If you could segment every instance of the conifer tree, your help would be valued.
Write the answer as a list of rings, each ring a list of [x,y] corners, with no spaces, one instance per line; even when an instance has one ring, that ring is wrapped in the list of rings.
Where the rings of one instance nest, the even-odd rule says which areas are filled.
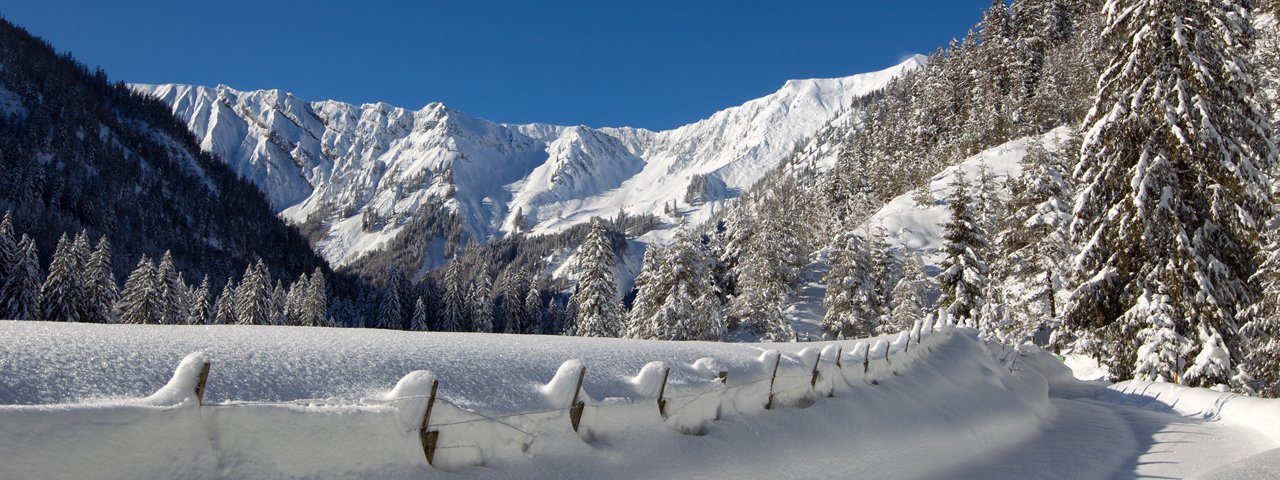
[[[10,270],[10,277],[3,287],[3,303],[0,307],[5,313],[5,318],[20,320],[34,320],[40,317],[40,294],[43,278],[38,259],[34,242],[24,234],[18,243],[17,252]]]
[[[983,304],[983,295],[987,277],[987,265],[981,255],[986,248],[986,239],[975,219],[970,203],[968,187],[963,171],[957,170],[951,186],[953,190],[950,200],[951,220],[945,225],[944,242],[945,257],[939,274],[940,294],[937,308],[947,311],[957,324],[976,327],[980,310]]]
[[[161,324],[180,324],[185,322],[185,316],[183,296],[185,285],[174,264],[171,252],[166,250],[160,262],[156,272],[157,277],[156,281],[161,309]]]
[[[494,329],[494,311],[491,297],[492,289],[492,281],[487,273],[481,271],[468,291],[467,304],[471,314],[473,331],[481,333],[492,333]]]
[[[229,276],[221,292],[214,305],[214,308],[210,323],[215,325],[234,324],[240,324],[236,308],[235,296],[236,287],[233,279]]]
[[[69,241],[64,233],[59,240],[49,268],[49,272],[41,289],[41,309],[44,319],[52,321],[80,321],[83,288],[81,278],[84,263],[79,255],[74,241]]]
[[[403,321],[405,317],[405,308],[401,301],[403,296],[401,276],[396,271],[388,281],[386,286],[382,290],[382,296],[379,310],[377,316],[377,328],[390,329],[403,329]]]
[[[415,301],[414,307],[410,322],[410,331],[428,331],[429,328],[426,316],[426,308],[422,298],[418,297]]]
[[[1065,317],[1075,328],[1101,331],[1101,350],[1111,356],[1106,365],[1117,379],[1135,375],[1164,378],[1163,370],[1152,371],[1148,358],[1195,357],[1205,345],[1184,349],[1169,338],[1201,330],[1221,333],[1230,356],[1238,355],[1240,343],[1234,327],[1238,309],[1255,301],[1257,287],[1248,280],[1255,273],[1260,224],[1272,214],[1266,175],[1276,164],[1276,151],[1269,122],[1245,55],[1253,35],[1249,11],[1236,1],[1146,0],[1110,1],[1103,8],[1109,21],[1102,35],[1109,64],[1099,81],[1093,109],[1085,122],[1086,131],[1077,175],[1081,188],[1075,203],[1072,233],[1081,250],[1076,260],[1080,283]],[[1189,384],[1201,386],[1225,383],[1228,379],[1203,375],[1186,378]],[[1129,345],[1142,341],[1142,357]]]
[[[12,226],[10,211],[6,210],[2,220],[0,220],[0,305],[5,304],[4,292],[5,286],[11,279],[17,258],[20,254]],[[11,318],[11,315],[4,312],[0,312],[0,318]]]
[[[525,305],[525,295],[529,286],[524,274],[517,270],[511,270],[503,278],[501,291],[503,323],[503,331],[507,333],[529,333],[532,328],[532,323]]]
[[[1239,314],[1242,324],[1239,332],[1246,353],[1243,359],[1238,360],[1237,373],[1232,382],[1237,390],[1272,398],[1280,397],[1280,231],[1273,228],[1267,233],[1268,241],[1263,250],[1265,256],[1253,280],[1262,287],[1257,301]]]
[[[128,278],[115,307],[117,317],[120,323],[131,324],[161,324],[163,319],[162,303],[160,299],[155,266],[147,256],[143,255],[140,259],[135,269]]]
[[[265,265],[261,259],[254,264],[247,266],[240,285],[235,290],[235,306],[237,323],[243,325],[270,325],[270,309],[271,295],[270,278]]]
[[[310,281],[305,271],[297,280],[290,285],[286,298],[284,310],[285,325],[304,325],[305,306],[306,298],[309,294],[310,286]]]
[[[445,292],[442,304],[443,310],[440,315],[442,331],[461,332],[470,330],[470,314],[467,308],[467,287],[463,280],[461,263],[456,257],[446,266],[445,281]]]
[[[98,323],[114,323],[114,305],[118,298],[118,290],[111,264],[112,250],[109,242],[104,235],[98,241],[96,248],[89,259],[84,272],[86,281],[84,287],[86,298],[84,316],[84,321]]]
[[[329,297],[327,283],[323,272],[318,266],[311,274],[303,305],[301,324],[305,326],[332,326],[329,320]]]
[[[925,312],[925,301],[928,281],[925,277],[921,263],[918,257],[907,254],[904,259],[901,278],[896,282],[892,291],[892,304],[885,330],[896,332],[904,331],[912,327],[915,321],[923,319]]]
[[[531,284],[524,298],[525,310],[529,320],[529,331],[526,333],[538,334],[547,333],[547,329],[544,328],[546,318],[548,315],[544,309],[541,295],[536,285]]]
[[[575,254],[578,279],[577,287],[573,295],[573,301],[577,305],[576,332],[577,336],[600,337],[620,337],[623,333],[623,309],[618,297],[618,287],[614,277],[614,254],[612,246],[600,219],[594,219],[589,233]]]
[[[210,296],[210,286],[208,277],[206,274],[196,289],[191,291],[185,323],[189,325],[203,325],[211,323],[210,318],[212,312],[212,308]]]

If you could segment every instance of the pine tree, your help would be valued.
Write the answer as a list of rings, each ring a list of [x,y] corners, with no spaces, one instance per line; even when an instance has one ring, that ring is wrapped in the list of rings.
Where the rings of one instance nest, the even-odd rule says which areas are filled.
[[[517,270],[512,270],[505,275],[502,282],[501,295],[502,301],[503,331],[507,333],[529,333],[532,329],[532,323],[524,302],[529,283],[524,274]]]
[[[537,334],[548,333],[548,330],[544,328],[546,318],[550,315],[545,312],[542,301],[541,295],[536,285],[531,284],[529,289],[524,299],[526,313],[530,322],[528,333]]]
[[[5,303],[4,293],[5,287],[14,275],[13,271],[16,267],[17,258],[20,253],[12,226],[10,211],[6,210],[0,224],[0,306]],[[0,318],[12,318],[12,314],[5,312],[0,312]]]
[[[0,307],[5,313],[5,317],[17,320],[34,320],[39,318],[40,298],[41,286],[44,280],[39,263],[34,242],[24,234],[17,245],[17,254],[14,258],[9,279],[3,287],[3,303]]]
[[[236,287],[233,279],[229,276],[220,294],[214,305],[213,315],[209,323],[217,325],[232,324],[240,324],[236,309],[235,296]]]
[[[97,246],[89,259],[84,272],[86,280],[84,287],[86,294],[84,321],[98,323],[114,323],[114,306],[118,298],[118,289],[111,265],[112,250],[109,242],[104,235],[98,241]]]
[[[1267,242],[1262,251],[1263,257],[1259,267],[1252,280],[1260,285],[1258,300],[1240,313],[1241,328],[1239,333],[1245,352],[1244,358],[1237,360],[1237,372],[1232,382],[1237,390],[1270,398],[1280,397],[1280,230],[1273,227],[1267,231]]]
[[[306,273],[302,273],[297,280],[290,285],[286,298],[284,310],[285,324],[293,326],[299,326],[304,324],[304,320],[307,297],[310,293],[310,281]]]
[[[418,297],[415,302],[413,311],[410,322],[410,331],[429,331],[426,315],[426,308],[422,298]]]
[[[468,331],[470,327],[470,313],[467,308],[467,287],[463,280],[461,263],[456,257],[446,266],[445,281],[445,292],[442,304],[443,311],[439,314],[442,322],[440,329],[444,331],[457,332]]]
[[[273,287],[269,291],[267,299],[266,320],[266,325],[286,325],[285,313],[287,301],[287,292],[280,280],[276,279]]]
[[[157,277],[156,281],[161,307],[161,324],[184,324],[185,318],[183,295],[186,288],[174,264],[171,253],[166,250],[160,262],[156,272]]]
[[[623,309],[618,297],[618,287],[614,277],[614,254],[612,246],[600,219],[594,219],[589,233],[575,254],[578,279],[577,287],[573,295],[574,301],[577,305],[576,330],[578,336],[599,337],[620,337],[623,333]]]
[[[474,332],[485,333],[492,333],[494,325],[494,315],[493,302],[491,297],[492,291],[492,281],[487,273],[481,271],[468,291],[467,302],[468,307],[471,312],[472,325]]]
[[[130,324],[162,324],[163,307],[159,292],[155,266],[147,256],[143,255],[136,267],[127,280],[115,307],[117,317],[121,323]]]
[[[904,331],[910,328],[917,321],[922,319],[925,314],[926,285],[928,281],[925,277],[922,264],[918,257],[907,255],[903,262],[902,275],[895,285],[892,291],[892,303],[889,315],[889,320],[885,325],[885,330],[896,332]]]
[[[400,283],[394,274],[382,291],[382,295],[379,311],[377,315],[377,328],[390,329],[402,329],[402,323],[404,316],[404,307],[401,302],[402,292]]]
[[[190,298],[188,302],[189,307],[186,313],[186,318],[185,323],[189,325],[203,325],[211,323],[210,318],[212,307],[210,303],[210,286],[208,276],[205,275],[197,288],[190,293]]]
[[[82,310],[82,275],[84,263],[78,253],[74,242],[68,240],[64,233],[59,240],[44,284],[41,289],[41,309],[44,319],[54,321],[79,321]]]
[[[661,268],[658,247],[650,245],[646,250],[643,256],[641,270],[633,283],[636,293],[628,318],[628,324],[625,334],[626,338],[649,339],[657,337],[653,320],[657,315],[667,295],[668,286],[659,283],[658,272]]]
[[[1070,255],[1068,229],[1071,218],[1068,204],[1071,194],[1060,152],[1049,152],[1038,142],[1034,141],[1021,161],[1022,178],[1011,181],[1011,194],[1007,226],[996,237],[996,252],[991,270],[992,286],[999,291],[1009,293],[1003,298],[1011,321],[998,327],[1000,337],[1016,345],[1031,337],[1036,331],[1048,331],[1055,337],[1059,335],[1057,308],[1057,285],[1062,284],[1066,258]]]
[[[301,320],[301,325],[308,326],[333,326],[329,318],[329,297],[327,283],[323,272],[318,266],[311,274],[303,305]]]
[[[247,266],[240,285],[235,290],[235,306],[237,323],[243,325],[270,325],[270,300],[271,292],[269,283],[270,279],[265,264],[259,259],[255,264]]]
[[[957,324],[977,327],[978,314],[983,304],[983,296],[987,274],[987,265],[981,255],[986,248],[986,239],[975,219],[971,208],[968,187],[963,171],[957,170],[951,186],[953,190],[950,200],[951,220],[945,225],[944,242],[945,258],[941,266],[942,272],[938,275],[940,286],[939,309],[947,311]]]
[[[1256,268],[1259,222],[1270,217],[1269,185],[1265,175],[1277,162],[1268,118],[1252,79],[1252,67],[1244,56],[1253,35],[1249,12],[1235,1],[1139,0],[1124,4],[1111,0],[1104,9],[1109,21],[1102,35],[1110,66],[1103,72],[1087,126],[1077,177],[1082,187],[1076,198],[1072,233],[1081,249],[1075,263],[1081,279],[1065,317],[1074,328],[1104,331],[1100,347],[1106,354],[1121,355],[1108,362],[1111,374],[1122,379],[1134,374],[1133,332],[1169,331],[1184,338],[1194,328],[1222,333],[1228,352],[1240,352],[1235,327],[1236,310],[1254,301],[1256,286],[1249,281]],[[1142,352],[1168,351],[1169,335],[1142,336]],[[1228,379],[1199,376],[1185,379],[1192,385],[1224,384]],[[1198,345],[1184,353],[1189,358],[1205,347]],[[1173,325],[1155,324],[1167,317]],[[1159,375],[1143,369],[1141,376]]]

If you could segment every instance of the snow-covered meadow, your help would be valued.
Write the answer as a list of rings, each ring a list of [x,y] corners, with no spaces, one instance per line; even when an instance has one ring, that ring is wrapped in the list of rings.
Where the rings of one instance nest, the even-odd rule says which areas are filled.
[[[977,341],[973,331],[946,327],[907,346],[905,337],[813,343],[738,344],[241,326],[128,326],[5,321],[0,330],[0,478],[417,478],[453,475],[490,478],[760,478],[778,476],[813,478],[852,472],[892,478],[982,476],[987,459],[1010,455],[1065,421],[1062,396],[1096,395],[1102,384],[1078,382],[1060,361],[1033,348],[1015,351]],[[432,379],[440,382],[428,429],[441,432],[433,468],[426,463],[419,432]],[[1142,453],[1131,446],[1093,458],[1081,477],[1122,467]],[[1251,447],[1213,460],[1224,464],[1276,446],[1280,439],[1245,432],[1237,443]],[[1216,409],[1244,425],[1249,414],[1280,418],[1276,401],[1254,400],[1247,410]],[[569,411],[581,367],[587,368],[581,393],[585,406],[578,433],[572,430]],[[212,363],[203,406],[194,397],[196,379],[204,360]],[[1144,398],[1123,389],[1111,389],[1108,394],[1136,402]],[[657,405],[660,390],[667,400],[665,421]],[[663,372],[669,368],[668,386],[661,389]],[[774,409],[766,410],[772,383]],[[871,359],[866,367],[861,363],[869,346]]]

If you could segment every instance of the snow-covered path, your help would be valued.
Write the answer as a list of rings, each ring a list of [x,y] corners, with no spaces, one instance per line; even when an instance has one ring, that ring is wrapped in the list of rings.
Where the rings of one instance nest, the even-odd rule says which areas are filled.
[[[1086,397],[1079,392],[1053,392],[1054,415],[1045,422],[1045,430],[1035,439],[994,457],[981,459],[966,467],[937,478],[1077,478],[1081,479],[1170,478],[1194,478],[1206,474],[1217,476],[1223,466],[1266,452],[1270,442],[1258,431],[1180,415],[1142,397],[1132,397],[1100,386]],[[1280,461],[1280,455],[1262,455],[1247,462],[1252,469],[1263,468],[1263,476],[1243,478],[1275,478]],[[1234,475],[1222,478],[1242,478]]]

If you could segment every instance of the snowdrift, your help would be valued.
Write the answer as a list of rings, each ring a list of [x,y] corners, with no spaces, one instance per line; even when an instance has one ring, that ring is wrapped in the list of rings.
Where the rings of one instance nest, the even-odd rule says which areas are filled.
[[[1046,377],[1032,369],[1007,369],[967,330],[943,329],[863,341],[757,345],[233,326],[187,327],[0,322],[0,433],[0,478],[352,478],[422,478],[454,473],[499,478],[616,476],[706,478],[778,475],[814,476],[857,468],[909,477],[936,474],[982,450],[1008,448],[1035,434],[1049,409]],[[438,432],[432,467],[426,463],[421,423],[430,402],[427,431]],[[194,394],[205,360],[211,364],[203,402]],[[574,398],[582,402],[578,431],[573,430]],[[928,451],[930,462],[913,460]],[[438,398],[429,402],[436,381]]]

